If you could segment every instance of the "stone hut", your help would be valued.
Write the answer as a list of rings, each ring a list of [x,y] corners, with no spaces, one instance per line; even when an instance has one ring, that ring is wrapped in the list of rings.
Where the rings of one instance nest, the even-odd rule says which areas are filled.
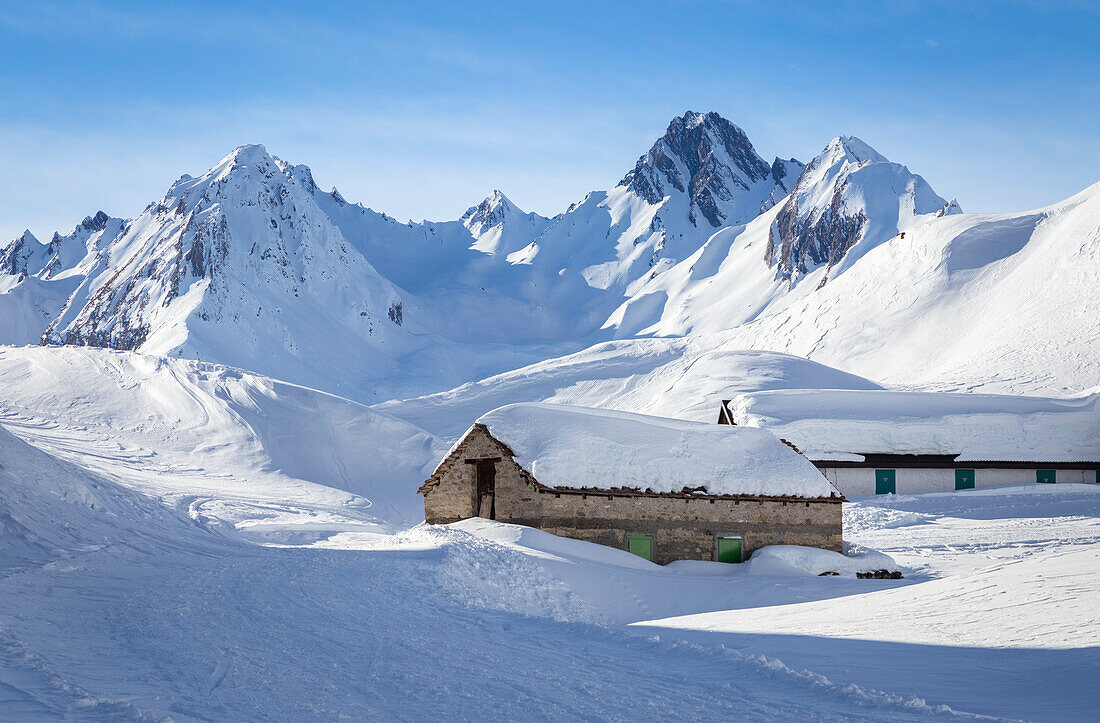
[[[480,417],[450,451],[422,487],[427,523],[440,525],[476,516],[543,529],[550,533],[624,549],[661,564],[682,559],[740,562],[761,546],[791,543],[841,551],[843,497],[807,459],[766,430],[689,422],[627,413],[548,404],[517,404],[500,408]]]

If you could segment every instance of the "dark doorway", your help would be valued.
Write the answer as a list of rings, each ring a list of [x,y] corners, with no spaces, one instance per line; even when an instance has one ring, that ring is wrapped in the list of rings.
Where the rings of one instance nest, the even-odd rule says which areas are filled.
[[[475,464],[477,501],[477,516],[489,519],[495,519],[495,506],[494,502],[495,490],[495,460],[477,460]]]

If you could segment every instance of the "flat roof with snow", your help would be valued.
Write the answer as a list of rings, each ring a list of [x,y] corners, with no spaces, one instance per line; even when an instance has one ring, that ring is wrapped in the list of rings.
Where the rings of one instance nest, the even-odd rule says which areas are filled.
[[[809,461],[766,430],[682,421],[638,414],[543,403],[513,404],[487,413],[476,421],[513,452],[515,461],[544,486],[577,489],[606,489],[629,488],[657,493],[680,493],[686,489],[704,489],[706,494],[818,498],[842,496]]]
[[[1100,462],[1100,394],[1070,399],[965,393],[942,393],[875,390],[775,390],[740,394],[727,405],[729,416],[737,425],[767,429],[795,444],[809,458],[820,461],[858,461],[868,454],[917,455],[957,455],[956,461],[1052,462]]]

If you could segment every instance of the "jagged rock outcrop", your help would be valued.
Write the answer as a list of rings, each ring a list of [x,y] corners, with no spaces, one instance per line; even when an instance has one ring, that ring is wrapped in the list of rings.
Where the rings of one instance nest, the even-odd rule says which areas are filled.
[[[519,208],[499,190],[495,190],[479,204],[468,209],[459,220],[474,238],[470,248],[491,255],[507,255],[528,245],[546,228],[551,220],[534,213],[525,213]]]
[[[775,269],[777,276],[792,282],[815,267],[826,265],[831,269],[839,264],[858,243],[871,246],[893,236],[907,220],[918,214],[933,213],[949,206],[920,176],[910,173],[906,167],[891,162],[858,138],[846,136],[834,138],[802,171],[791,192],[781,204],[770,227],[764,258],[768,266]]]
[[[694,226],[704,221],[712,228],[745,222],[757,214],[762,204],[748,202],[747,196],[770,196],[773,189],[788,172],[788,167],[778,160],[771,167],[759,155],[742,129],[713,112],[704,114],[688,111],[682,116],[673,119],[666,132],[638,161],[634,169],[627,174],[620,183],[651,204],[658,204],[675,192],[688,195],[688,219]]]

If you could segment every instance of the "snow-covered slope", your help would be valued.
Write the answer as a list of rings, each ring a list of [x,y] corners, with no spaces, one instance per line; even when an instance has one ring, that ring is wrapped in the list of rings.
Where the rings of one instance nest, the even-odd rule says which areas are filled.
[[[451,440],[461,434],[476,418],[492,409],[517,402],[548,402],[643,413],[702,422],[715,422],[721,401],[742,392],[772,389],[879,389],[876,383],[802,358],[771,352],[727,349],[722,335],[703,335],[681,338],[646,338],[605,342],[576,353],[537,363],[434,394],[383,403],[377,407]]]
[[[799,229],[798,221],[781,222],[784,209],[795,208],[796,193],[743,228],[722,229],[689,258],[637,290],[607,323],[622,337],[645,334],[681,336],[730,331],[726,341],[733,348],[767,349],[799,355],[883,382],[938,388],[1054,394],[1080,393],[1095,387],[1100,377],[1100,327],[1095,323],[1100,275],[1100,183],[1058,204],[1027,213],[994,215],[962,214],[951,203],[933,212],[939,201],[920,180],[860,149],[870,161],[839,160],[849,180],[834,187],[842,200],[831,214],[836,196],[822,193],[814,214],[797,205],[803,229],[824,229],[784,238],[786,228]],[[841,155],[835,142],[826,149],[825,160]],[[817,174],[821,157],[808,166],[804,178]],[[772,252],[773,269],[761,262]],[[894,181],[870,183],[883,174]],[[799,276],[799,263],[805,263],[807,274]],[[784,263],[783,242],[790,253]]]
[[[231,523],[250,520],[254,533],[269,535],[335,528],[388,529],[422,520],[422,504],[414,493],[446,446],[431,435],[406,422],[343,399],[227,367],[188,360],[158,358],[130,352],[72,347],[0,347],[0,422],[12,432],[65,461],[77,463],[94,473],[160,499],[195,519],[215,519]]]
[[[78,466],[62,461],[23,441],[0,425],[0,572],[0,578],[49,563],[82,550],[93,549],[126,534],[136,535],[167,523],[183,528],[182,522],[159,504],[118,486]]]

